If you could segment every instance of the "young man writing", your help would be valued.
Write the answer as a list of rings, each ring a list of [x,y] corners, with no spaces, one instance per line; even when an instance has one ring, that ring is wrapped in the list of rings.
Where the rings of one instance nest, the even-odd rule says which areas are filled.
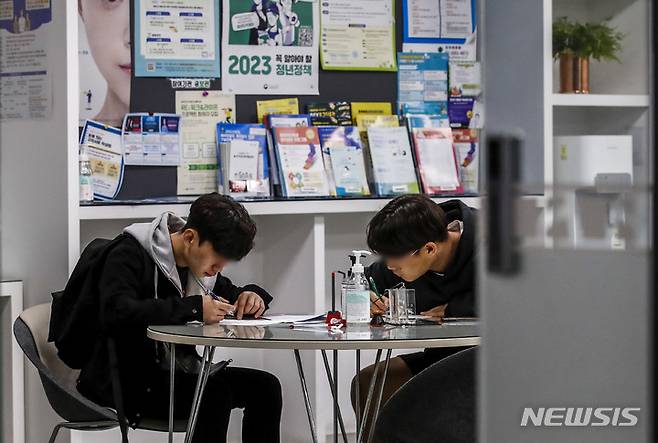
[[[437,204],[424,195],[409,195],[396,198],[384,207],[368,224],[367,242],[370,249],[381,256],[382,260],[366,268],[366,275],[373,278],[377,287],[382,290],[403,282],[407,288],[415,289],[417,312],[430,317],[439,322],[446,316],[475,316],[475,211],[458,200]],[[426,367],[464,348],[437,348],[395,357],[390,360],[388,375],[384,385],[384,402],[401,386]],[[362,411],[373,371],[373,365],[361,370],[360,385],[360,399],[355,398],[356,377],[352,383],[352,402],[360,401]],[[388,299],[379,300],[371,293],[373,313],[384,312],[388,303]]]
[[[134,427],[144,418],[166,419],[168,415],[169,395],[169,354],[164,346],[147,338],[146,331],[148,325],[181,324],[191,321],[202,321],[206,324],[218,323],[230,312],[241,318],[245,315],[261,316],[273,298],[265,291],[254,284],[239,288],[220,274],[226,263],[240,260],[252,249],[256,226],[243,207],[228,197],[213,193],[201,197],[192,204],[187,222],[170,213],[163,214],[151,223],[134,224],[125,229],[104,260],[98,284],[104,330],[114,338],[125,414]],[[278,442],[282,402],[280,384],[274,375],[258,370],[230,367],[212,374],[208,380],[199,411],[193,443],[225,442],[230,413],[233,408],[244,408],[242,442]],[[82,394],[103,405],[114,406],[106,340],[99,340],[92,358],[82,370],[78,382],[78,389]],[[177,360],[182,369],[176,373],[175,406],[176,418],[186,419],[190,409],[198,372],[198,357],[190,347],[177,346]],[[210,290],[222,299],[218,301],[210,295]]]

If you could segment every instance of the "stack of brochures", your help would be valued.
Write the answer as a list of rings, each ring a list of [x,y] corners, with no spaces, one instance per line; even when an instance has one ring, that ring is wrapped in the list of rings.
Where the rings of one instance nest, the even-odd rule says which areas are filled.
[[[256,124],[241,124],[218,123],[217,130],[218,162],[218,180],[219,188],[222,192],[235,198],[262,197],[267,197],[271,195],[269,175],[269,164],[265,126]]]

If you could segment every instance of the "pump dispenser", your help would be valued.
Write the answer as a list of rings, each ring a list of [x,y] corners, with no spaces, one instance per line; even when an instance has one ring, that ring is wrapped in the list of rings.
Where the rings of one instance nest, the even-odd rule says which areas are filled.
[[[359,260],[372,254],[368,251],[354,250],[349,257],[352,262],[352,266],[348,275],[347,281],[343,284],[343,295],[345,311],[345,317],[348,324],[370,323],[370,295],[369,286],[364,274],[364,266]]]

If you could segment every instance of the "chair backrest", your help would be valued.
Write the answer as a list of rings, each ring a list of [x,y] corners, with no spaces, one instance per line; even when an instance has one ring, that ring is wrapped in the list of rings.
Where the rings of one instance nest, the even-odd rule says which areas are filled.
[[[21,313],[20,317],[25,323],[30,331],[35,344],[38,355],[41,361],[56,379],[65,387],[72,390],[75,389],[77,379],[79,375],[79,370],[75,370],[70,368],[58,358],[56,347],[53,342],[48,342],[48,336],[49,322],[51,311],[51,303],[45,303],[28,309]]]
[[[27,357],[38,371],[50,405],[64,419],[70,421],[92,421],[117,420],[116,414],[110,409],[98,405],[85,398],[77,391],[76,386],[79,371],[71,369],[58,358],[56,346],[47,340],[50,316],[51,303],[46,303],[26,309],[14,323],[14,334],[19,345]]]

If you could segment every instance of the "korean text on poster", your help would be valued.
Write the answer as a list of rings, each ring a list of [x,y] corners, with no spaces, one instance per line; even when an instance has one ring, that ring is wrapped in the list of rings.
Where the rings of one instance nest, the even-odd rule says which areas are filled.
[[[318,80],[319,7],[316,0],[223,0],[222,78],[223,91],[236,94],[257,94],[261,95],[300,94],[311,95],[319,93]]]

